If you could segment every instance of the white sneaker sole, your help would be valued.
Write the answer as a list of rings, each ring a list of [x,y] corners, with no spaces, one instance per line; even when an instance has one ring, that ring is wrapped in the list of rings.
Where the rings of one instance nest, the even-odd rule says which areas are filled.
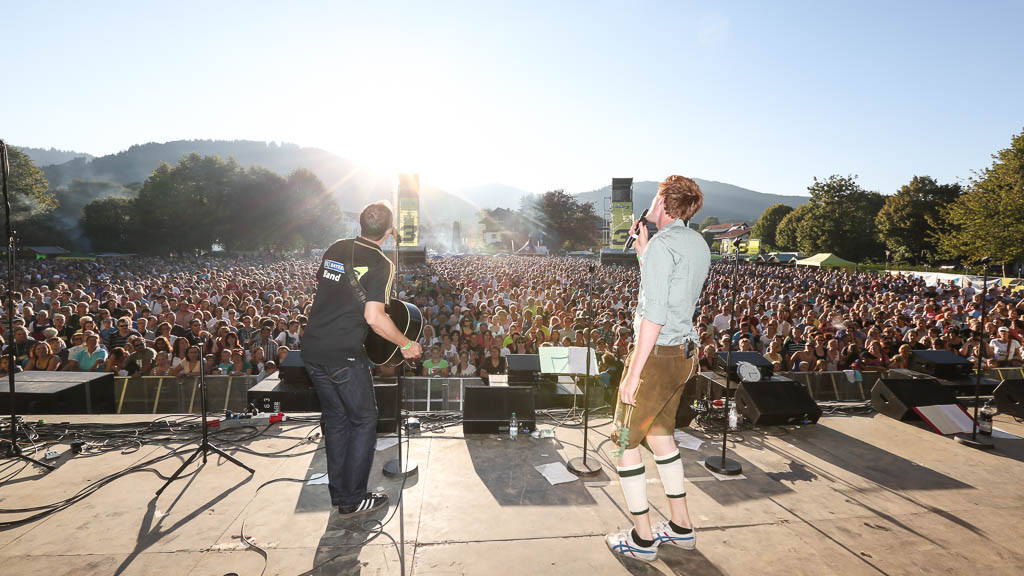
[[[640,561],[648,563],[653,563],[657,558],[656,552],[653,554],[639,554],[637,555],[625,554],[614,549],[615,544],[613,544],[606,539],[605,542],[609,550],[617,557]]]

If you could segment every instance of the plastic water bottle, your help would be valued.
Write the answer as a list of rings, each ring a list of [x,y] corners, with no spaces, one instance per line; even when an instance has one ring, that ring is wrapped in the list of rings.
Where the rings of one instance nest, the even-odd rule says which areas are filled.
[[[738,422],[738,414],[735,408],[735,405],[731,405],[728,417],[728,424],[730,430],[735,430],[737,426]]]
[[[517,439],[518,433],[518,422],[517,417],[515,412],[513,412],[509,423],[509,438],[514,441]]]
[[[991,399],[984,404],[984,405],[980,412],[977,425],[979,434],[992,435],[993,431],[993,418],[997,411],[993,405]]]

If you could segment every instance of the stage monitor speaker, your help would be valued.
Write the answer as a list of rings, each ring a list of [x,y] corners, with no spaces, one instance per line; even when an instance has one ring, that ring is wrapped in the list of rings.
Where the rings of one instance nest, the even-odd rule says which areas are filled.
[[[736,365],[740,362],[746,362],[752,364],[758,368],[761,374],[762,379],[765,380],[772,378],[774,372],[772,363],[762,355],[756,352],[745,352],[733,351],[731,357],[731,364],[729,367],[729,376],[734,381],[738,381],[739,379],[736,373]],[[714,370],[721,375],[725,375],[725,369],[728,352],[718,352],[714,361]]]
[[[301,350],[290,350],[278,368],[282,380],[290,384],[297,386],[313,386],[305,369],[301,354]]]
[[[912,408],[918,406],[944,405],[957,404],[957,400],[954,392],[934,379],[929,378],[925,379],[882,378],[871,389],[871,405],[878,412],[900,421],[920,419]]]
[[[536,424],[534,388],[527,386],[466,386],[464,393],[463,416],[463,430],[465,434],[490,434],[507,433],[509,420],[514,411],[521,427],[525,425],[533,430]]]
[[[993,395],[996,406],[1000,413],[1008,414],[1016,418],[1024,418],[1024,379],[1008,379],[1001,382],[996,388]]]
[[[22,414],[115,414],[114,374],[107,373],[33,371],[26,371],[15,374],[16,412]],[[10,396],[8,384],[4,382],[0,387],[0,404],[4,413],[10,414]]]
[[[774,379],[769,381],[755,382],[745,382],[740,385],[735,394],[736,409],[753,425],[778,425],[816,423],[823,413],[811,397],[807,387],[800,383],[790,380]]]
[[[955,353],[947,350],[912,350],[911,369],[938,378],[954,380],[964,377],[972,372],[972,363]]]
[[[506,358],[507,365],[508,383],[511,385],[515,384],[522,385],[534,385],[544,382],[553,383],[557,382],[557,376],[541,374],[540,367],[540,360],[538,354],[509,354]]]
[[[602,249],[600,253],[600,263],[602,266],[611,265],[634,267],[639,266],[639,263],[636,252],[632,249],[625,252],[619,249]]]

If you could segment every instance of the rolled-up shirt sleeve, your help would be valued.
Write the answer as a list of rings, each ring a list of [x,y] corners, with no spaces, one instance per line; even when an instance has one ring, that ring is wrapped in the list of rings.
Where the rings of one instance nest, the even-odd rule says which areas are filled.
[[[647,247],[643,255],[643,264],[641,272],[641,287],[644,303],[642,317],[654,323],[664,326],[668,318],[668,309],[670,286],[670,279],[674,264],[672,255],[667,247],[661,242],[652,242]]]

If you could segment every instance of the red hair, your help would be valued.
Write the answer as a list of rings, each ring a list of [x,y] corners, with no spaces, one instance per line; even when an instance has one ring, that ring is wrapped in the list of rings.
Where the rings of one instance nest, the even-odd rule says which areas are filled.
[[[697,183],[692,179],[678,175],[670,175],[659,186],[658,195],[664,197],[665,209],[669,217],[690,220],[703,207],[703,195]]]

